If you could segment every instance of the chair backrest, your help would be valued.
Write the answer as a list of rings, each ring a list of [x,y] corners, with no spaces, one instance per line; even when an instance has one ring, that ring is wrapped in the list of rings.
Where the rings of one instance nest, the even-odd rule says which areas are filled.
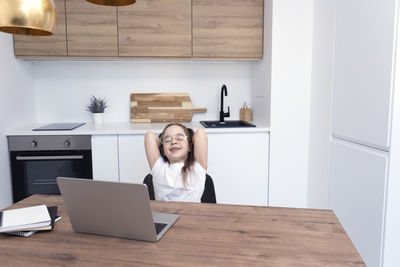
[[[154,188],[152,178],[153,178],[151,174],[148,174],[144,179],[143,183],[146,184],[148,191],[150,200],[155,200],[154,192]]]
[[[208,174],[206,174],[205,187],[203,194],[201,198],[201,202],[204,203],[216,203],[216,197],[213,180],[212,179]]]
[[[203,194],[201,198],[201,203],[216,203],[216,197],[213,180],[212,179],[207,173],[206,175],[205,186]],[[143,183],[147,185],[150,200],[155,200],[154,191],[153,181],[152,180],[153,178],[151,174],[149,174],[144,178]]]

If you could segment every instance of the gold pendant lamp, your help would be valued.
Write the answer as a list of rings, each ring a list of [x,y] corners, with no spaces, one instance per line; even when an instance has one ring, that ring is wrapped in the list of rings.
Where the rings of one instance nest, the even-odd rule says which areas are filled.
[[[57,20],[57,12],[53,0],[0,0],[0,30],[7,33],[16,34],[38,36],[43,36],[52,35],[55,31]]]
[[[87,1],[94,4],[109,6],[124,6],[133,4],[137,1],[135,0],[85,0]]]

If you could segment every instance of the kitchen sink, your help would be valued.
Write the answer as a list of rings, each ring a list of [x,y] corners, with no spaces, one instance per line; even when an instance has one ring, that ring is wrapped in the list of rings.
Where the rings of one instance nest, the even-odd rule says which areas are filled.
[[[221,122],[216,120],[217,121],[200,121],[201,124],[206,128],[226,128],[245,127],[256,127],[256,125],[244,121],[238,120],[233,120]]]

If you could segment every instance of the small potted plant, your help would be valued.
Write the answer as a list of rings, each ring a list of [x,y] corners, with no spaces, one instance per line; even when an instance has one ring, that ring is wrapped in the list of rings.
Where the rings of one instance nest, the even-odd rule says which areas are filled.
[[[96,96],[92,96],[90,100],[90,104],[88,105],[86,110],[91,112],[93,116],[93,119],[95,124],[99,124],[103,123],[103,118],[104,112],[107,107],[107,102],[105,98],[97,98]]]

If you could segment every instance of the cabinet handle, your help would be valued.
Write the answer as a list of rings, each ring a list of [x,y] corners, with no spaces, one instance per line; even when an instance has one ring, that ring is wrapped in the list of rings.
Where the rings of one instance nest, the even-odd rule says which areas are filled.
[[[16,160],[22,161],[27,160],[60,160],[77,159],[83,159],[83,155],[69,155],[71,156],[66,155],[64,156],[16,156]]]

